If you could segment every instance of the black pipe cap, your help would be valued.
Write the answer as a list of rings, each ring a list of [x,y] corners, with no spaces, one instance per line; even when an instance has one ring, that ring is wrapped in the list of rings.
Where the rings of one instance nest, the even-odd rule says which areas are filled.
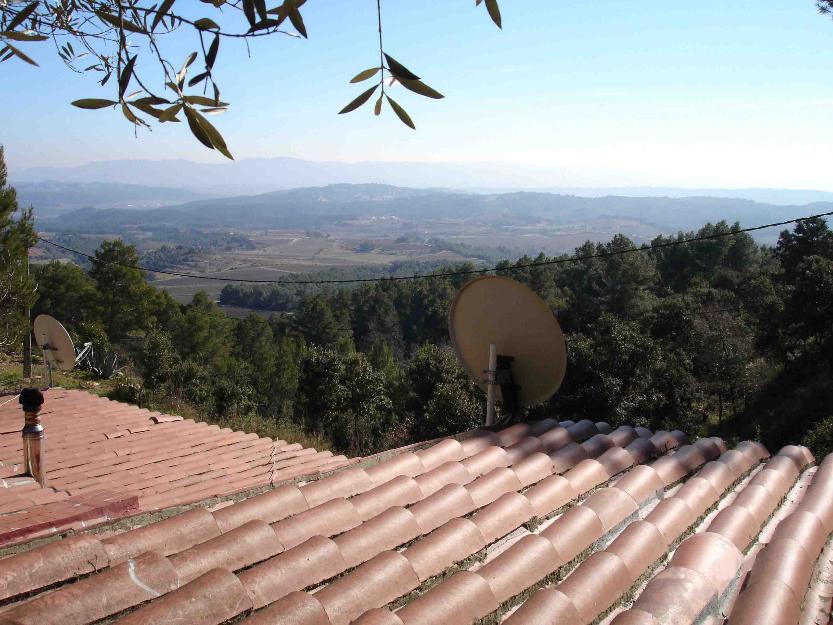
[[[21,391],[19,398],[19,402],[25,411],[38,411],[44,402],[44,397],[40,390],[33,388],[26,388]]]

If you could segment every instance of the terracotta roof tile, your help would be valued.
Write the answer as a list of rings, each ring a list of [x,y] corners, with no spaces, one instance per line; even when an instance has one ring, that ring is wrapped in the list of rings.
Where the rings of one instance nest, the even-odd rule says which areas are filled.
[[[681,566],[672,566],[662,571],[653,578],[634,605],[636,610],[650,615],[660,623],[670,625],[690,624],[696,621],[704,606],[716,598],[714,587],[709,577],[697,571]],[[627,622],[627,612],[618,616],[613,620],[613,624],[620,625]]]
[[[511,465],[511,460],[508,454],[502,447],[496,446],[490,446],[481,450],[474,455],[467,458],[461,461],[462,466],[474,477],[484,474],[497,467],[505,467]]]
[[[549,420],[491,432],[483,430],[464,434],[459,442],[439,441],[424,449],[410,448],[373,465],[375,458],[301,486],[283,486],[212,511],[201,509],[121,534],[88,539],[87,551],[105,555],[98,573],[83,568],[81,542],[77,549],[66,539],[56,542],[56,565],[35,576],[8,577],[4,618],[27,623],[90,623],[93,619],[116,618],[116,622],[220,624],[230,620],[249,624],[336,625],[472,624],[482,618],[514,625],[591,623],[612,608],[616,625],[654,625],[717,618],[716,607],[738,615],[755,613],[748,604],[770,584],[776,597],[805,586],[833,519],[833,463],[806,473],[783,506],[791,515],[777,510],[798,476],[797,464],[807,459],[803,449],[789,449],[744,479],[746,472],[767,455],[761,445],[743,444],[717,457],[726,447],[718,438],[691,443],[677,431],[654,436],[639,428],[617,428],[585,421],[566,425]],[[247,465],[248,441],[237,437],[203,477],[231,460],[247,467],[226,483],[269,479],[271,467]],[[164,587],[149,586],[161,597],[144,597],[125,586],[127,562],[109,563],[110,557],[143,562],[142,576],[155,571]],[[289,448],[281,475],[303,470],[317,452]],[[26,599],[24,595],[64,580],[75,565],[91,575]],[[177,459],[172,482],[188,483],[191,460]],[[751,573],[732,610],[733,582],[749,568]],[[629,592],[636,592],[635,606],[616,615],[618,602]],[[164,425],[194,427],[196,433],[233,436],[184,421]],[[4,567],[13,572],[23,555],[0,560],[0,585]],[[214,491],[214,484],[174,486],[195,493]],[[743,556],[743,544],[763,540],[770,545]],[[35,564],[49,555],[44,547],[24,553]],[[113,429],[141,428],[135,424],[113,424]],[[142,465],[147,480],[158,469]],[[774,609],[768,598],[756,609]],[[535,589],[567,574],[558,584]],[[648,466],[638,465],[666,452]],[[717,505],[717,513],[698,519]],[[645,587],[632,586],[644,577]],[[777,563],[784,568],[767,573]]]
[[[253,520],[241,526],[210,540],[201,543],[191,548],[172,555],[170,559],[176,571],[180,585],[184,584],[217,567],[227,567],[234,571],[272,557],[282,552],[284,548],[270,525],[261,520]]]
[[[627,526],[608,547],[606,551],[619,557],[627,568],[631,581],[638,579],[650,565],[666,552],[668,544],[664,536],[654,524],[646,521],[635,521]]]
[[[473,511],[476,507],[467,489],[457,484],[449,484],[430,496],[412,505],[410,509],[416,519],[422,533],[426,534],[454,517],[465,515]]]
[[[401,619],[394,613],[384,609],[378,608],[367,611],[358,619],[354,621],[355,625],[403,625]]]
[[[22,497],[18,489],[0,488],[0,544],[9,544],[43,534],[48,519],[52,533],[65,532],[80,525],[117,516],[115,508],[91,511],[83,519],[74,514],[61,518],[57,511],[71,512],[67,507],[43,508],[51,504],[107,489],[118,489],[125,500],[133,496],[133,507],[122,510],[121,515],[164,508],[199,500],[211,495],[226,495],[246,487],[269,483],[271,477],[286,479],[347,461],[330,454],[223,428],[146,410],[97,397],[84,392],[52,389],[45,393],[46,402],[41,413],[48,441],[46,469],[48,488],[42,489],[36,484],[26,486],[34,491],[31,497]],[[23,415],[15,402],[0,407],[0,476],[9,480],[22,469],[22,446],[19,431]],[[10,522],[4,521],[3,514],[25,512]]]
[[[496,500],[505,493],[518,491],[524,488],[514,469],[498,467],[477,479],[469,485],[467,489],[476,508],[482,507]],[[548,458],[544,456],[548,462]]]
[[[245,620],[247,625],[296,625],[332,625],[321,603],[312,595],[302,592],[294,592],[280,601],[274,608],[264,610]],[[279,614],[280,620],[275,616]]]
[[[213,513],[214,518],[221,532],[227,532],[250,521],[258,519],[270,524],[308,509],[307,501],[297,487],[286,485],[261,494]]]
[[[471,473],[469,473],[460,461],[449,461],[440,465],[433,469],[415,477],[414,479],[421,492],[423,497],[427,497],[438,491],[444,486],[448,484],[466,485],[474,479]]]
[[[647,499],[653,495],[659,493],[664,489],[665,485],[659,475],[653,467],[645,465],[639,465],[634,467],[615,482],[616,488],[628,494],[636,501],[642,501]]]
[[[462,571],[453,575],[444,583],[436,587],[437,592],[420,596],[396,612],[404,625],[432,625],[441,621],[448,625],[468,625],[478,618],[482,617],[496,609],[499,604],[485,579],[479,575],[466,571]]]
[[[116,621],[120,625],[144,625],[150,623],[157,625],[178,625],[185,623],[192,625],[212,625],[232,617],[252,607],[252,602],[238,578],[228,570],[218,568],[185,585],[176,593],[163,596],[140,609]]]
[[[799,602],[790,588],[777,580],[772,580],[769,584],[752,586],[743,593],[744,600],[735,605],[728,622],[731,625],[760,625],[764,623],[780,624],[797,622],[797,617],[800,612]]]
[[[687,480],[675,494],[676,497],[684,501],[692,511],[699,515],[705,512],[719,497],[719,493],[708,480],[696,476]]]
[[[541,532],[542,536],[550,541],[560,555],[563,561],[569,561],[583,551],[586,547],[600,538],[604,533],[604,526],[601,520],[595,512],[589,508],[582,506],[578,506],[570,509],[558,518]]]
[[[400,545],[410,541],[420,535],[420,527],[414,514],[410,511],[402,507],[392,507],[370,520],[351,530],[346,532],[335,538],[337,544],[348,568],[369,560],[382,550],[393,549]]]
[[[534,517],[534,511],[527,498],[517,492],[510,492],[503,495],[492,504],[474,514],[471,518],[472,522],[477,526],[487,543],[491,542],[513,530]]]
[[[362,494],[355,496],[351,500],[361,519],[366,520],[372,518],[386,509],[393,506],[401,506],[408,505],[420,500],[423,496],[415,479],[407,476],[398,476],[388,482]]]
[[[486,580],[498,603],[502,603],[511,597],[523,591],[549,574],[560,560],[560,555],[546,538],[536,534],[531,534],[523,537],[507,549],[504,557],[494,559],[476,571]]]
[[[429,471],[446,462],[462,460],[466,455],[461,443],[454,439],[445,439],[425,449],[415,452],[425,469]]]
[[[582,492],[605,482],[611,477],[605,468],[599,461],[592,458],[588,458],[581,461],[565,474],[566,478],[571,485],[572,489],[577,492]]]
[[[338,498],[326,502],[316,507],[273,524],[274,531],[285,548],[293,547],[316,535],[331,536],[360,525],[362,521],[351,502],[343,498]]]
[[[363,491],[370,478],[364,469],[357,467],[351,467],[334,475],[331,479],[318,481],[307,484],[300,491],[307,502],[307,508],[312,508],[322,503],[338,497],[349,497]]]
[[[538,437],[532,436],[528,436],[523,438],[516,443],[510,446],[505,448],[511,464],[515,464],[524,458],[532,454],[543,450],[544,446]]]
[[[598,552],[593,554],[572,574],[559,586],[558,590],[566,596],[575,607],[584,622],[591,622],[622,594],[630,587],[631,583],[627,568],[623,560],[615,554],[608,552]],[[604,579],[603,585],[597,582]]]
[[[582,506],[593,510],[602,522],[605,532],[609,531],[636,513],[638,509],[638,504],[632,497],[622,490],[614,488],[602,488],[594,492],[583,502]]]
[[[277,556],[240,573],[239,577],[253,600],[255,607],[260,607],[276,601],[292,593],[340,574],[347,568],[338,545],[331,539],[318,536],[311,538],[300,545]]]
[[[38,597],[11,609],[6,615],[16,622],[27,625],[82,625],[93,622],[142,602],[153,599],[177,587],[175,570],[167,559],[154,552],[149,552],[102,572]]]
[[[461,561],[484,548],[487,543],[478,526],[469,519],[455,518],[404,550],[403,554],[411,563],[421,582],[435,575],[439,574],[456,562]]]
[[[385,483],[397,476],[404,475],[413,477],[424,472],[425,468],[417,455],[411,452],[406,452],[397,455],[385,462],[380,463],[367,469],[366,472],[373,484],[378,485]]]
[[[625,471],[634,465],[636,461],[629,448],[613,447],[608,449],[598,457],[598,461],[603,467],[609,476],[614,476]]]
[[[343,577],[322,588],[315,596],[321,603],[327,613],[332,625],[345,625],[362,614],[368,604],[381,606],[414,588],[419,583],[416,573],[407,559],[403,555],[393,551],[385,551],[357,568],[352,575]]]
[[[109,537],[102,541],[112,564],[122,562],[146,552],[153,551],[166,555],[178,552],[217,536],[221,533],[212,514],[203,508],[196,508],[187,512],[138,529]]]
[[[566,595],[552,588],[545,588],[533,595],[533,597],[521,605],[517,611],[513,613],[511,621],[527,625],[584,625],[585,621],[581,617],[577,609]]]
[[[551,475],[528,489],[524,494],[529,501],[536,516],[543,516],[565,505],[575,498],[578,494],[567,479],[560,475]]]

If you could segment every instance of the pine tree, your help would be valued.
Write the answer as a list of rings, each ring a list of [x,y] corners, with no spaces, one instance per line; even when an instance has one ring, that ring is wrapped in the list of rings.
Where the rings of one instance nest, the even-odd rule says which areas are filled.
[[[15,349],[22,340],[26,332],[26,310],[35,300],[35,287],[26,270],[28,249],[34,245],[35,239],[31,209],[19,210],[15,189],[7,185],[7,171],[5,163],[3,146],[0,146],[0,349]]]

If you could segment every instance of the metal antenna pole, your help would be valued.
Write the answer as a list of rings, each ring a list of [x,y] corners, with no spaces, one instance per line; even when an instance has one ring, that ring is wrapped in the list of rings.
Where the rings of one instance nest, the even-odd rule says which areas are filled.
[[[26,333],[23,340],[23,378],[25,382],[29,382],[32,375],[32,369],[31,318],[31,307],[27,304],[26,311]],[[27,282],[29,277],[29,254],[27,248],[26,253],[26,268]]]
[[[496,382],[497,352],[495,343],[490,343],[489,348],[489,362],[487,372],[487,398],[486,425],[489,426],[493,425],[495,420],[495,388]]]

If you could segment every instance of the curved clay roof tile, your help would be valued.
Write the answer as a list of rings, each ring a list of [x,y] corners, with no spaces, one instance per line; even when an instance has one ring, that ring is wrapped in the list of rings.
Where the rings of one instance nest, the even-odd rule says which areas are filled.
[[[279,600],[294,592],[342,573],[347,567],[337,543],[330,539],[316,535],[300,545],[262,563],[241,572],[238,576],[251,598],[256,609]]]
[[[415,452],[426,470],[431,470],[444,463],[450,461],[458,461],[465,458],[465,452],[461,443],[457,439],[447,438],[427,448]]]
[[[474,503],[475,507],[480,508],[496,500],[502,495],[508,492],[515,492],[522,489],[522,485],[513,469],[503,467],[499,467],[480,477],[466,487]]]
[[[456,518],[451,520],[425,537],[411,545],[402,552],[412,565],[419,578],[420,582],[440,573],[453,564],[466,558],[484,548],[487,543],[477,526],[470,519]]]

